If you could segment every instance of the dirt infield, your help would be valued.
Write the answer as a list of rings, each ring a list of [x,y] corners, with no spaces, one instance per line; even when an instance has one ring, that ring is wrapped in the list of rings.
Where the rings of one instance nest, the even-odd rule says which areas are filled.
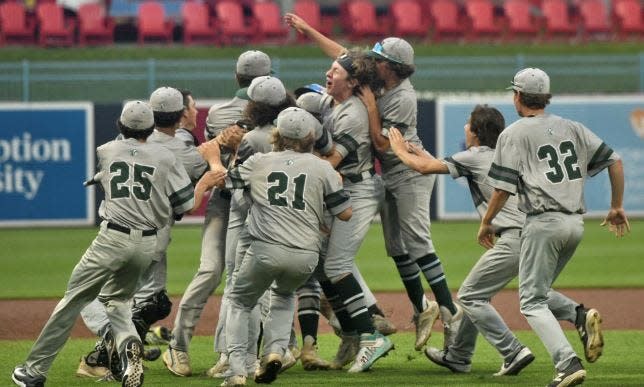
[[[644,330],[644,308],[638,307],[644,298],[644,289],[570,289],[562,292],[566,295],[586,305],[597,308],[602,313],[604,329],[623,329]],[[0,340],[35,339],[55,306],[58,300],[0,300]],[[385,313],[397,326],[399,330],[413,331],[411,320],[411,306],[404,293],[378,293],[376,296],[381,307]],[[516,290],[507,290],[498,294],[493,301],[493,305],[499,310],[511,329],[526,330],[530,327],[518,310],[518,296]],[[212,296],[209,301],[196,329],[196,335],[212,335],[217,322],[220,302],[220,296]],[[72,332],[73,337],[92,337],[79,318]],[[180,298],[172,297],[173,309],[171,315],[160,323],[168,327],[172,326]],[[331,331],[327,323],[321,317],[320,331],[325,332]],[[564,328],[572,329],[572,325],[564,323]]]

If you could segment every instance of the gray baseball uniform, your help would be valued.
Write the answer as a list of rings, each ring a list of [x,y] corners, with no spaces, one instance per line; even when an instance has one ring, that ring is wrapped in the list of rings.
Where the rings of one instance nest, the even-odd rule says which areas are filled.
[[[488,182],[496,188],[518,195],[519,209],[527,215],[521,238],[521,253],[519,271],[519,286],[521,311],[550,353],[558,370],[566,369],[576,355],[547,304],[547,295],[553,283],[572,256],[582,237],[584,212],[583,187],[586,176],[593,176],[619,158],[606,144],[582,124],[553,115],[545,113],[535,116],[522,118],[506,128],[499,137],[493,163],[488,174]]]
[[[252,155],[246,162],[230,172],[226,182],[227,187],[236,188],[249,185],[253,205],[250,212],[248,229],[252,240],[229,295],[230,309],[227,322],[228,351],[231,367],[226,375],[246,375],[245,363],[248,338],[247,322],[249,313],[261,295],[270,287],[271,295],[270,312],[264,326],[265,337],[264,354],[273,353],[283,354],[287,346],[294,312],[294,292],[312,273],[316,267],[321,243],[319,230],[323,217],[323,204],[335,215],[352,205],[348,195],[344,192],[335,172],[328,162],[311,155],[288,151]]]
[[[99,171],[95,179],[103,186],[106,194],[98,213],[104,220],[96,237],[72,272],[65,295],[56,308],[33,347],[24,365],[31,375],[46,376],[55,357],[66,341],[80,310],[97,297],[104,303],[115,334],[117,346],[121,349],[126,339],[139,336],[131,320],[130,301],[136,289],[139,277],[155,257],[157,240],[155,231],[167,225],[172,213],[181,214],[191,209],[193,205],[193,190],[188,177],[183,169],[176,165],[175,157],[159,145],[141,143],[131,138],[121,141],[112,141],[97,148]]]
[[[469,273],[459,290],[458,296],[465,314],[454,343],[448,347],[447,360],[468,364],[473,356],[477,336],[479,332],[495,347],[508,363],[524,347],[509,329],[494,307],[490,303],[490,299],[519,273],[520,235],[526,216],[517,209],[517,196],[511,196],[494,220],[493,225],[499,238],[492,249],[486,251]],[[475,208],[481,217],[486,213],[493,188],[484,183],[494,156],[494,150],[486,146],[477,146],[455,154],[443,160],[453,178],[466,177]],[[548,305],[558,319],[574,322],[576,302],[551,289],[548,295]]]
[[[224,129],[232,125],[238,120],[242,118],[245,109],[248,103],[248,100],[238,97],[243,89],[240,89],[232,99],[224,103],[212,106],[209,110],[208,117],[206,123],[206,127],[204,131],[204,137],[209,140],[217,136]]]

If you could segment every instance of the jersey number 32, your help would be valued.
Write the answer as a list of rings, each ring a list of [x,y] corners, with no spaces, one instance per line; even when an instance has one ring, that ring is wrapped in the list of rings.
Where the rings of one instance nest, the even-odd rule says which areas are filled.
[[[573,142],[569,141],[564,141],[559,144],[558,150],[553,146],[549,144],[543,145],[538,148],[537,155],[540,160],[547,160],[550,170],[544,174],[552,183],[561,183],[567,175],[568,180],[575,180],[582,177],[580,169],[577,163],[578,159]]]

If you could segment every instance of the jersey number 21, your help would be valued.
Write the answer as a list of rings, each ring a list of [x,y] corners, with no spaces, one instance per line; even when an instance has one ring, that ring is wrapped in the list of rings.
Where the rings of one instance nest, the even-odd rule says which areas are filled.
[[[288,206],[288,201],[286,197],[286,193],[289,185],[289,177],[286,173],[279,171],[275,171],[268,174],[267,181],[269,185],[267,192],[270,205],[281,206]],[[294,192],[293,199],[291,202],[291,207],[298,210],[305,210],[306,206],[303,197],[306,181],[306,174],[301,174],[291,180],[294,186]]]

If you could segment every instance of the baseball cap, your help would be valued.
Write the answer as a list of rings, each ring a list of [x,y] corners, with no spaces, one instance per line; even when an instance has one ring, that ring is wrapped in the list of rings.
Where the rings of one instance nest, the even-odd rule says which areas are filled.
[[[147,130],[154,127],[154,118],[152,110],[148,104],[142,101],[136,100],[127,102],[124,106],[121,114],[119,120],[123,125],[133,130]]]
[[[297,107],[289,107],[278,114],[276,125],[280,134],[284,137],[295,139],[302,139],[306,137],[310,134],[314,134],[319,128],[321,131],[321,125],[317,119],[305,110]]]
[[[390,62],[401,64],[410,65],[414,65],[414,51],[411,45],[403,39],[395,37],[389,37],[375,44],[371,51],[367,54],[373,57],[384,59]]]
[[[550,80],[548,75],[542,70],[538,68],[525,68],[516,73],[510,86],[505,89],[509,90],[513,90],[528,94],[546,94],[550,93]]]
[[[243,53],[238,58],[236,66],[236,73],[240,75],[253,76],[263,76],[271,74],[271,61],[268,55],[261,51],[255,50],[251,50]]]
[[[325,91],[325,87],[321,85],[316,83],[312,83],[298,88],[294,90],[294,93],[296,97],[300,97],[302,94],[310,92],[321,94]]]
[[[297,98],[296,102],[296,106],[305,110],[310,113],[315,114],[320,114],[322,110],[321,106],[321,102],[323,95],[315,92],[307,92],[302,94]]]
[[[150,97],[150,106],[154,112],[173,112],[182,111],[184,108],[183,101],[183,97],[179,90],[169,87],[160,87],[153,92]]]
[[[282,82],[278,78],[270,76],[261,76],[253,79],[246,91],[246,95],[251,101],[263,103],[272,106],[277,106],[283,103],[286,98],[286,90]]]

